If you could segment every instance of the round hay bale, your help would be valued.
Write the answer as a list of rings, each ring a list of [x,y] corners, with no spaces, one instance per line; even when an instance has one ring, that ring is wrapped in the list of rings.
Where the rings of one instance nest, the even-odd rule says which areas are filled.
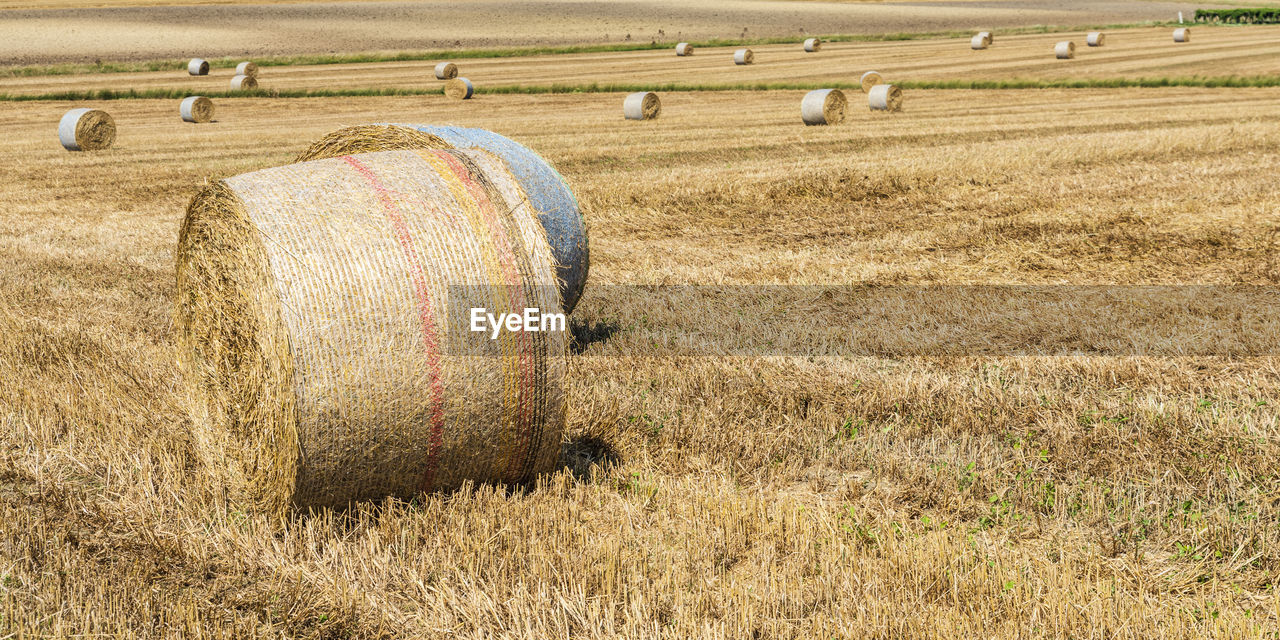
[[[231,79],[230,84],[231,90],[249,90],[256,89],[258,85],[256,78],[252,76],[236,75]]]
[[[630,94],[625,98],[623,108],[625,118],[631,120],[650,120],[658,117],[661,110],[660,100],[657,94],[652,92],[636,92]]]
[[[437,79],[446,80],[452,79],[457,77],[458,73],[457,65],[451,62],[440,62],[434,68],[434,74]]]
[[[196,76],[203,76],[208,75],[210,67],[208,62],[203,59],[194,58],[190,60],[187,68],[189,75]]]
[[[988,42],[983,36],[979,34],[972,37],[971,42],[971,49],[976,50],[985,50],[988,46]]]
[[[471,82],[466,78],[453,78],[446,81],[444,87],[444,93],[447,97],[458,100],[464,100],[469,99],[473,96],[474,88]]]
[[[868,71],[861,76],[860,81],[861,89],[864,93],[868,93],[872,87],[882,83],[882,77],[877,71]]]
[[[1174,41],[1178,43],[1185,43],[1190,41],[1190,33],[1189,28],[1179,28],[1174,30],[1173,35]]]
[[[993,36],[991,32],[987,31],[983,31],[978,34],[980,36],[984,39],[985,43],[989,46],[994,43]]]
[[[751,49],[743,48],[735,51],[734,56],[734,61],[736,65],[748,65],[753,64],[754,59],[754,55]]]
[[[259,70],[258,66],[253,62],[249,61],[243,61],[245,62],[238,63],[236,67],[236,75],[240,75],[257,78]]]
[[[1057,59],[1074,59],[1076,46],[1072,41],[1063,41],[1055,44],[1055,55]]]
[[[694,54],[694,49],[692,45],[688,43],[678,43],[676,46],[676,55],[681,57],[686,56],[690,56]]]
[[[877,111],[888,111],[895,112],[901,110],[903,98],[901,89],[895,85],[887,84],[881,84],[873,87],[868,93],[868,98],[870,109]]]
[[[847,108],[847,99],[843,92],[838,89],[822,89],[808,92],[801,101],[801,112],[803,123],[810,126],[817,125],[832,125],[841,123],[845,119]]]
[[[555,261],[562,305],[566,313],[572,312],[584,289],[589,273],[590,258],[588,234],[580,206],[567,182],[553,166],[534,151],[501,135],[486,130],[459,127],[403,124],[382,124],[350,127],[332,132],[314,144],[297,158],[295,162],[382,150],[435,148],[482,149],[493,153],[502,159],[523,188],[533,206],[537,210]]]
[[[823,42],[818,38],[813,38],[805,39],[803,46],[806,52],[816,52],[820,51]]]
[[[1105,34],[1101,32],[1089,32],[1087,35],[1087,45],[1091,47],[1100,47],[1105,45]]]
[[[105,111],[87,108],[79,108],[68,111],[60,121],[58,130],[59,140],[64,148],[71,151],[93,151],[109,148],[114,143],[116,136],[116,128],[113,118]]]
[[[201,96],[193,96],[183,99],[180,105],[180,114],[183,121],[193,123],[206,123],[212,121],[214,112],[214,106],[212,102],[209,98]]]
[[[553,260],[535,211],[502,161],[484,150],[401,150],[354,155],[271,168],[214,182],[195,195],[184,218],[178,243],[175,318],[180,365],[188,396],[194,448],[228,503],[284,521],[291,508],[345,507],[353,502],[449,490],[468,482],[525,482],[556,466],[565,422],[566,335],[563,330],[472,332],[472,308],[492,314],[560,314]]]

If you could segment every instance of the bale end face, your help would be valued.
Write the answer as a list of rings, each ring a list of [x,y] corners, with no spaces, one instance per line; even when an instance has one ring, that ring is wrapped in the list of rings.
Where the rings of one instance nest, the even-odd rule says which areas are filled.
[[[676,47],[676,55],[681,57],[686,56],[691,56],[694,52],[694,48],[688,43],[679,43]]]
[[[103,110],[81,108],[68,111],[62,118],[59,124],[58,133],[60,142],[64,148],[70,151],[93,151],[106,149],[112,146],[116,137],[116,128],[113,118]]]
[[[825,125],[834,125],[843,122],[846,116],[847,108],[847,99],[843,92],[838,89],[823,89],[808,92],[802,100],[801,109],[802,120],[806,126]]]
[[[460,77],[450,79],[446,81],[443,89],[444,95],[452,99],[459,100],[464,100],[471,99],[474,93],[474,88],[469,79]]]
[[[1076,47],[1074,42],[1068,41],[1058,42],[1055,48],[1055,55],[1057,59],[1074,59]]]
[[[754,54],[752,50],[748,49],[740,49],[735,51],[734,56],[734,61],[736,65],[749,65],[754,63]]]
[[[805,52],[819,52],[823,43],[819,38],[809,38],[804,41],[803,47]]]
[[[196,58],[190,60],[187,68],[189,75],[196,76],[203,76],[208,75],[210,67],[208,62],[202,59]]]
[[[183,100],[180,104],[180,115],[183,121],[191,123],[206,123],[212,121],[214,110],[213,103],[209,98],[201,96],[191,96]]]
[[[230,87],[233,91],[257,89],[258,85],[256,78],[251,76],[237,75],[230,80]]]
[[[884,111],[895,112],[901,110],[903,101],[901,89],[895,85],[887,84],[880,84],[872,88],[868,95],[869,108],[874,111]]]
[[[625,98],[623,108],[625,118],[629,120],[650,120],[659,116],[661,109],[660,99],[656,93],[650,92],[636,92],[629,95]]]
[[[880,84],[882,84],[882,75],[875,71],[868,71],[861,76],[860,81],[861,89],[863,93],[868,93],[873,86]]]
[[[458,74],[458,70],[456,64],[449,62],[441,62],[434,67],[434,74],[437,79],[446,80],[456,78]]]

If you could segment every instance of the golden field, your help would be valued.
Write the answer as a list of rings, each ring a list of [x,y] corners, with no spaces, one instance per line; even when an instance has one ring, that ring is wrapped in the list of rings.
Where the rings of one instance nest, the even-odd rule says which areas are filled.
[[[57,120],[72,102],[3,102],[0,202],[0,638],[54,637],[629,638],[1273,638],[1280,634],[1280,418],[1275,357],[657,357],[643,342],[598,330],[623,311],[599,291],[624,284],[1276,284],[1280,233],[1280,88],[908,91],[902,114],[872,114],[855,92],[849,121],[831,128],[800,125],[800,91],[667,92],[658,121],[624,122],[621,94],[487,95],[456,103],[441,97],[219,98],[214,124],[180,123],[175,99],[103,101],[120,128],[113,150],[65,153],[56,143]],[[179,391],[171,318],[174,248],[185,205],[203,181],[288,162],[313,140],[340,126],[378,121],[447,123],[492,129],[539,151],[563,172],[585,207],[592,243],[591,279],[576,316],[585,343],[570,356],[570,414],[562,469],[525,488],[486,487],[294,518],[283,532],[217,501],[196,460]],[[461,63],[476,83],[605,82],[634,58],[634,83],[689,61],[701,83],[772,72],[766,46],[756,68],[717,70],[710,51],[686,61],[654,52]],[[1053,66],[1046,36],[999,38],[988,62],[973,62],[967,47],[940,61],[917,51],[957,41],[830,46],[834,60],[884,62],[895,79],[953,72],[968,77],[1023,77]],[[1168,31],[1118,35],[1105,52],[1115,73],[1211,73],[1215,51],[1238,73],[1267,73],[1241,52],[1268,48],[1273,29],[1210,30],[1234,44],[1135,59],[1121,45]],[[354,70],[266,68],[263,86],[329,86],[328,72],[362,86],[392,86],[412,65],[387,64]],[[130,74],[107,74],[73,80],[78,89],[116,83]],[[802,69],[806,57],[781,46],[778,65]],[[805,79],[847,77],[843,67]]]

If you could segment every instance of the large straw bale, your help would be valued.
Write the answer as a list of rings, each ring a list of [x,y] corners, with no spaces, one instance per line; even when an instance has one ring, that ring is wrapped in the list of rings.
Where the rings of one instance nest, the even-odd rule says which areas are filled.
[[[971,37],[971,49],[976,50],[985,50],[989,45],[989,43],[983,35],[979,34]]]
[[[819,52],[823,43],[819,38],[814,37],[806,39],[803,44],[804,51],[809,52]]]
[[[1189,28],[1179,28],[1174,30],[1173,35],[1174,41],[1178,43],[1185,43],[1190,41],[1190,32]]]
[[[658,117],[661,110],[661,104],[658,95],[652,92],[635,92],[628,95],[624,100],[623,110],[626,119],[635,120],[650,120]]]
[[[867,71],[860,78],[861,89],[863,93],[868,93],[873,86],[880,84],[882,84],[882,76],[876,71]]]
[[[743,48],[735,51],[734,56],[734,61],[736,65],[749,65],[754,63],[754,54],[751,49]]]
[[[201,96],[192,96],[184,99],[180,104],[180,114],[183,121],[193,123],[206,123],[212,121],[214,112],[214,107],[212,102],[209,98]]]
[[[887,84],[881,84],[873,87],[868,93],[868,101],[871,110],[895,112],[901,110],[903,99],[901,89],[895,85]]]
[[[822,89],[808,92],[802,100],[801,109],[802,121],[807,125],[832,125],[841,123],[845,119],[847,108],[847,99],[843,92],[838,89]]]
[[[1087,33],[1087,45],[1091,47],[1100,47],[1105,45],[1105,33],[1095,31]]]
[[[1054,48],[1056,59],[1073,59],[1075,56],[1076,45],[1070,41],[1063,41],[1057,43]]]
[[[249,61],[245,61],[237,64],[236,69],[236,75],[242,75],[256,78],[258,74],[259,70],[258,66],[253,62]]]
[[[87,108],[79,108],[68,111],[60,120],[58,132],[60,142],[65,149],[73,151],[93,151],[109,148],[114,143],[116,136],[116,128],[113,118],[105,111]]]
[[[203,59],[198,58],[194,58],[190,60],[187,68],[189,75],[196,76],[201,76],[208,75],[210,67],[209,63]]]
[[[451,62],[439,62],[434,68],[434,74],[437,79],[446,80],[456,78],[458,74],[458,69],[456,64]]]
[[[255,76],[235,75],[230,82],[230,87],[232,91],[257,89],[258,84]]]
[[[694,52],[694,47],[689,43],[683,42],[676,45],[676,52],[677,56],[691,56]]]
[[[443,90],[445,95],[450,98],[458,100],[466,100],[471,98],[474,93],[474,87],[470,80],[462,77],[450,79],[446,81]]]

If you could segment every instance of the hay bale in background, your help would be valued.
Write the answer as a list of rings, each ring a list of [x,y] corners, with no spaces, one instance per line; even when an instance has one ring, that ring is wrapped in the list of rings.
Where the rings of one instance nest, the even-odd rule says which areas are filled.
[[[565,422],[566,332],[500,332],[496,340],[469,330],[469,309],[482,306],[495,315],[535,308],[542,313],[560,313],[553,261],[535,211],[502,161],[484,150],[406,150],[361,154],[266,169],[212,183],[193,198],[182,225],[177,253],[177,300],[175,312],[180,362],[191,403],[193,443],[204,467],[222,483],[230,503],[283,520],[291,507],[342,507],[356,501],[453,489],[467,482],[524,482],[555,467]]]
[[[988,46],[988,42],[983,36],[979,34],[972,37],[971,42],[971,49],[976,50],[985,50]]]
[[[93,151],[109,148],[114,143],[116,136],[116,128],[113,118],[105,111],[87,108],[79,108],[68,111],[60,121],[58,130],[59,140],[64,148],[71,151]]]
[[[1076,46],[1072,41],[1063,41],[1056,44],[1054,49],[1056,58],[1059,59],[1074,59]]]
[[[252,76],[236,75],[230,80],[230,87],[232,91],[241,90],[249,90],[256,89],[258,85],[256,78]]]
[[[190,60],[187,68],[189,75],[196,76],[201,76],[208,75],[210,67],[208,62],[202,59],[194,58]]]
[[[868,93],[872,87],[882,83],[882,77],[877,71],[869,71],[861,75],[860,81],[861,89],[864,93]]]
[[[449,62],[440,62],[434,68],[434,74],[437,79],[446,80],[456,78],[458,74],[458,70],[456,64]]]
[[[237,64],[236,69],[236,75],[241,75],[256,78],[258,74],[259,70],[258,66],[253,62],[249,61],[245,61]]]
[[[990,46],[994,41],[992,33],[988,31],[984,31],[977,34],[982,37],[987,45]]]
[[[446,81],[443,89],[444,95],[452,99],[463,100],[469,99],[473,96],[474,88],[471,82],[466,78],[453,78]]]
[[[1105,34],[1101,32],[1089,32],[1087,35],[1087,45],[1091,47],[1100,47],[1105,45]]]
[[[847,100],[843,92],[838,89],[822,89],[808,92],[802,100],[801,111],[803,123],[810,126],[817,125],[832,125],[841,123],[845,119],[847,107]]]
[[[214,109],[213,103],[209,98],[201,96],[193,96],[183,99],[180,105],[180,114],[183,121],[193,123],[206,123],[212,121],[213,117]]]
[[[1189,28],[1179,28],[1174,30],[1173,36],[1174,41],[1178,43],[1190,42],[1190,33]]]
[[[823,42],[818,38],[815,37],[804,40],[803,49],[807,52],[816,52],[820,51]]]
[[[660,99],[656,93],[650,92],[636,92],[628,95],[624,100],[623,110],[625,118],[631,120],[650,120],[659,116],[661,109]]]
[[[903,99],[901,89],[895,85],[887,84],[881,84],[873,87],[868,93],[869,106],[871,110],[895,112],[901,110]]]
[[[296,162],[378,150],[434,148],[484,149],[501,157],[525,191],[537,211],[555,260],[562,304],[566,313],[572,312],[584,289],[589,274],[590,258],[588,233],[578,202],[565,180],[553,166],[534,151],[501,135],[486,130],[448,126],[383,124],[357,126],[334,131],[315,143],[295,160]]]
[[[743,48],[735,51],[734,56],[734,61],[736,65],[748,65],[753,64],[754,59],[754,55],[751,49]]]
[[[691,56],[694,52],[694,48],[688,43],[678,43],[676,46],[676,56]]]

